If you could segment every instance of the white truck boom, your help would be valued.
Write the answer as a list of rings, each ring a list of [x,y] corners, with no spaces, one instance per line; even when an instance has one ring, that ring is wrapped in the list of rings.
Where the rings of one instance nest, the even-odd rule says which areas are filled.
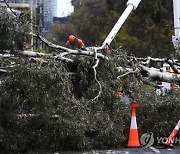
[[[175,48],[176,49],[180,49],[180,0],[173,0],[174,17],[174,31],[175,33],[173,37],[172,35],[172,41]]]
[[[108,35],[100,48],[101,49],[107,47],[105,46],[109,46],[112,41],[115,37],[115,36],[122,26],[127,18],[130,14],[131,12],[137,8],[141,1],[142,0],[128,0],[127,5],[127,7],[114,26]],[[174,30],[175,34],[172,37],[172,42],[176,50],[179,49],[180,49],[180,0],[173,0],[174,19]]]
[[[104,48],[106,46],[110,45],[110,44],[119,30],[120,29],[127,18],[132,11],[133,10],[135,10],[138,6],[141,1],[142,0],[128,0],[127,5],[127,7],[116,23],[113,28],[110,32],[109,34],[103,43],[101,47],[102,48]]]

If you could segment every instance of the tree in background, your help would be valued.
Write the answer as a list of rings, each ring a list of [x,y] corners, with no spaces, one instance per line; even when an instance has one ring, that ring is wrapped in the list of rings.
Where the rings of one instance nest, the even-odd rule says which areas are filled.
[[[52,26],[50,30],[50,32],[47,38],[49,40],[55,43],[56,44],[58,44],[64,46],[68,38],[68,36],[74,34],[72,35],[77,34],[77,32],[74,25],[70,23],[66,23],[65,25],[61,25],[61,23],[57,21],[58,22],[55,22]]]
[[[163,57],[168,56],[171,54],[175,53],[175,52],[171,39],[173,32],[173,15],[172,2],[170,1],[165,2],[160,0],[156,0],[154,1],[142,1],[138,8],[129,19],[122,30],[119,34],[120,40],[121,43],[122,41],[122,46],[131,53],[136,56],[146,56]]]
[[[111,12],[111,16],[107,10],[107,5],[105,0],[93,0],[95,1],[87,0],[83,0],[80,5],[75,11],[68,19],[68,22],[65,24],[60,26],[61,32],[59,31],[57,27],[52,26],[52,30],[54,34],[59,36],[60,37],[65,35],[67,36],[74,33],[77,37],[82,38],[87,46],[97,45],[101,45],[102,41],[103,40],[104,40],[107,34],[107,27],[111,27],[115,24],[114,23],[118,16],[117,15],[114,11]],[[68,25],[71,24],[75,28],[71,28],[73,27]],[[65,29],[69,31],[67,33]]]
[[[113,48],[117,48],[120,46],[124,49],[130,54],[137,56],[145,57],[149,56],[160,57],[169,56],[169,54],[173,54],[175,51],[171,41],[171,37],[173,33],[173,15],[172,2],[170,1],[155,0],[150,2],[148,1],[142,1],[140,5],[136,11],[132,13],[116,37],[113,41],[111,47]],[[74,34],[83,39],[87,46],[97,45],[101,45],[104,40],[118,19],[120,15],[124,10],[126,6],[126,0],[121,1],[103,0],[96,0],[92,1],[88,0],[76,1],[76,7],[75,11],[69,18],[67,24],[61,25],[58,29],[57,25],[52,27],[53,33],[61,38],[70,34]],[[74,28],[68,25],[72,24]],[[81,5],[77,5],[78,2]],[[68,33],[65,31],[68,30]],[[61,29],[61,31],[58,30]]]
[[[28,43],[30,39],[29,38],[29,24],[26,24],[22,23],[22,20],[24,20],[24,22],[28,22],[26,19],[26,15],[24,18],[23,16],[20,18],[15,18],[7,13],[4,9],[1,9],[0,12],[0,20],[1,18],[0,27],[0,52],[7,51],[11,51],[12,53],[17,52],[24,49],[26,44],[27,43]]]

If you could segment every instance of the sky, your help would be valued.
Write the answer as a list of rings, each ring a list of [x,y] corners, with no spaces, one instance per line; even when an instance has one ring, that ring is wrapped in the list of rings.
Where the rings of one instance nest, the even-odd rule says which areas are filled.
[[[57,17],[65,17],[71,14],[74,10],[73,6],[71,4],[71,0],[57,0]]]

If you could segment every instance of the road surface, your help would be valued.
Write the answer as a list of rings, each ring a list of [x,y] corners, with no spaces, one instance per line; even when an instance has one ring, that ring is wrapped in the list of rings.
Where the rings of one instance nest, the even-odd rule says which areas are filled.
[[[66,152],[62,154],[157,154],[155,153],[162,154],[180,154],[180,147],[176,147],[172,149],[166,149],[162,147],[151,147],[147,148],[127,148],[112,150],[95,150],[84,152]],[[61,154],[59,153],[53,153],[56,154]]]

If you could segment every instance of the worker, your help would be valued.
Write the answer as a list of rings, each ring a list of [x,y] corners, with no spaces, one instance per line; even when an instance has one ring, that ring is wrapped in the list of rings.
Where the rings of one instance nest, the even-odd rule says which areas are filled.
[[[82,40],[77,38],[73,35],[70,35],[68,40],[65,45],[66,45],[66,47],[73,49],[79,49],[86,50],[86,48]]]

